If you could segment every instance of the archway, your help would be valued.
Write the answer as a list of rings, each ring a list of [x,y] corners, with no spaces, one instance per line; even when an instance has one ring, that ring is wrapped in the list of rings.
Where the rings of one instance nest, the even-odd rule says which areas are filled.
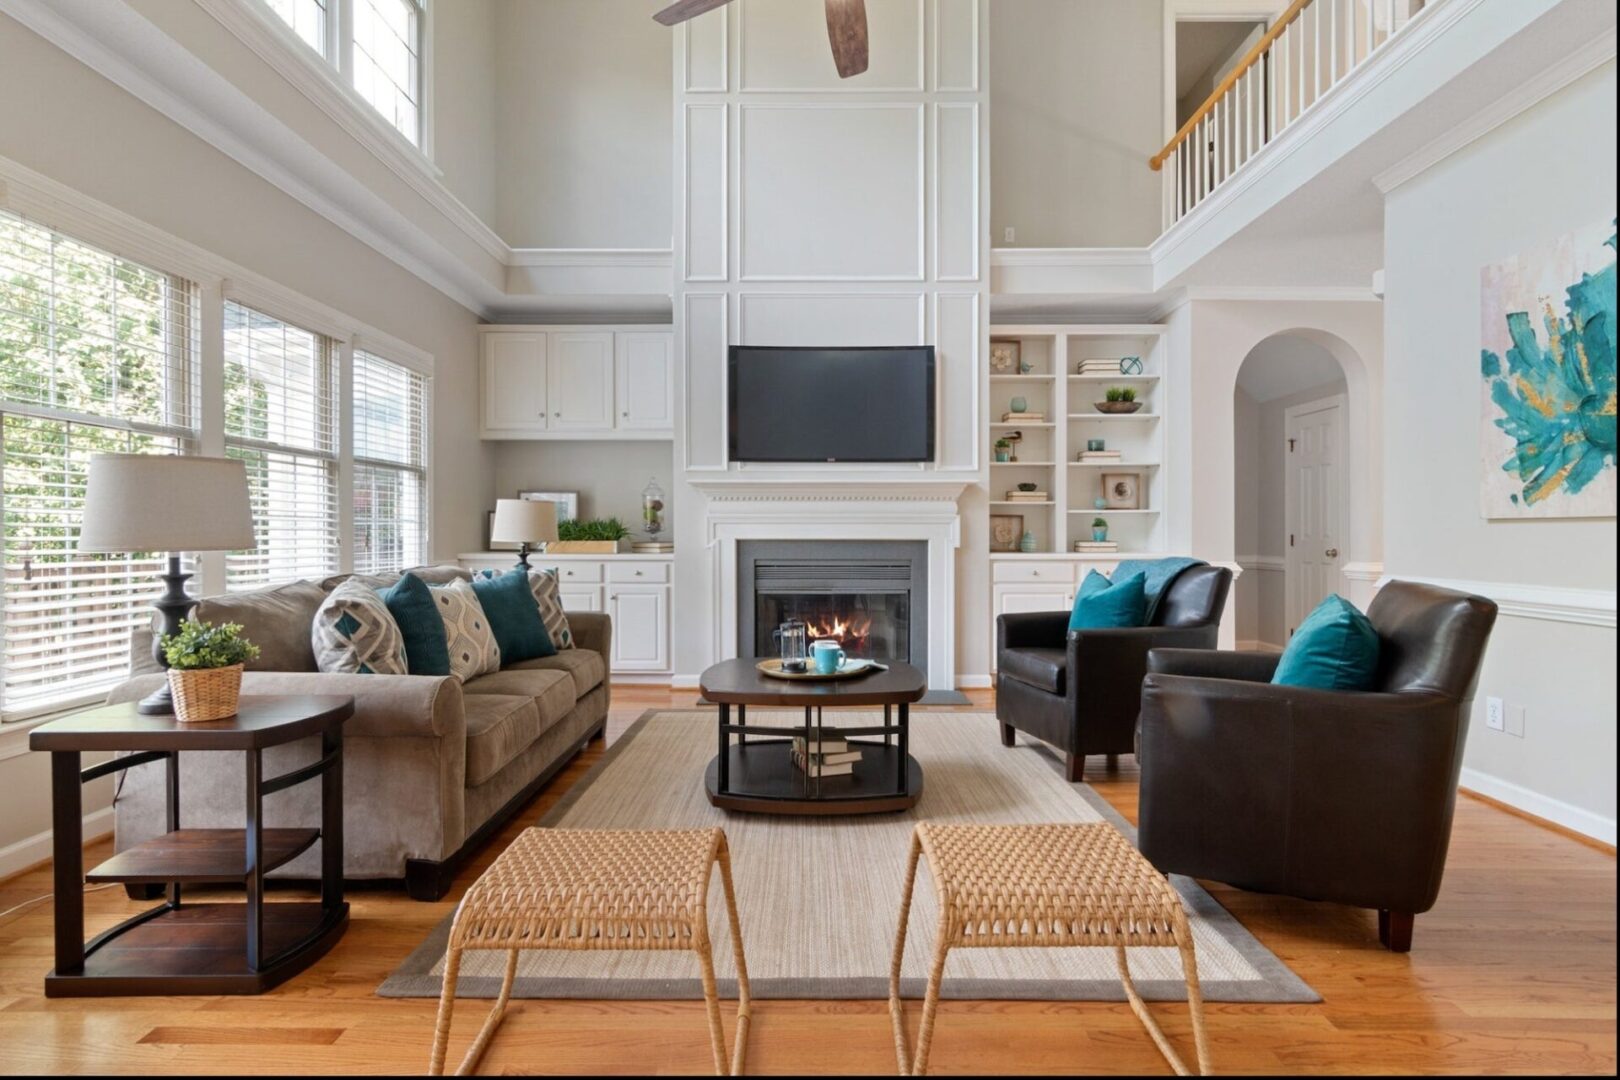
[[[1351,382],[1365,372],[1360,360],[1343,340],[1318,330],[1293,329],[1272,334],[1251,347],[1236,370],[1233,388],[1233,515],[1235,556],[1242,569],[1235,598],[1236,637],[1241,647],[1282,648],[1302,616],[1330,593],[1344,591],[1341,581],[1358,528],[1373,511],[1354,479],[1366,466],[1354,456],[1367,452],[1356,437],[1366,419],[1355,414],[1370,404],[1364,394],[1351,394]]]

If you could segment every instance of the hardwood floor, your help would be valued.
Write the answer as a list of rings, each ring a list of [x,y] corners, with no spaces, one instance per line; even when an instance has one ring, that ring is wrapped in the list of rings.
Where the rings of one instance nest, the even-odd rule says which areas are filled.
[[[1223,1073],[1611,1073],[1616,1070],[1616,866],[1614,856],[1472,798],[1461,798],[1445,882],[1437,909],[1417,919],[1413,952],[1396,956],[1377,946],[1375,913],[1211,887],[1212,894],[1325,998],[1320,1005],[1211,1005],[1209,1024],[1215,1068]],[[344,940],[311,970],[262,998],[43,999],[41,978],[50,966],[52,918],[46,903],[0,923],[0,1070],[9,1073],[419,1073],[426,1065],[437,1002],[377,998],[374,989],[437,922],[514,833],[549,808],[602,752],[598,745],[571,766],[466,870],[445,902],[421,905],[396,892],[354,891],[352,924]],[[522,1002],[516,1003],[481,1069],[487,1073],[702,1073],[712,1069],[701,1002]],[[934,1073],[1163,1073],[1167,1068],[1125,1004],[947,1002],[941,1006],[932,1059]],[[747,1066],[757,1073],[890,1073],[895,1065],[886,1006],[880,1002],[767,1001],[756,1004]],[[1127,817],[1135,820],[1137,777],[1129,759],[1110,776],[1094,758],[1086,778]],[[692,703],[692,695],[657,688],[615,688],[615,729],[650,707]],[[87,923],[92,933],[140,909],[115,888],[86,896]],[[0,911],[50,890],[48,866],[0,884]],[[1183,1005],[1153,1007],[1170,1037],[1190,1055],[1190,1028]],[[456,1060],[483,1017],[481,1003],[459,1009],[450,1054]]]

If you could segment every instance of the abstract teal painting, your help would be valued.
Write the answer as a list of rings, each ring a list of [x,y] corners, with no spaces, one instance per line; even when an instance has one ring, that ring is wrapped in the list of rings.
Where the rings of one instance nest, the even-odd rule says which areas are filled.
[[[1616,231],[1614,218],[1566,236],[1548,247],[1484,268],[1482,275],[1482,512],[1486,518],[1613,517],[1616,513]]]

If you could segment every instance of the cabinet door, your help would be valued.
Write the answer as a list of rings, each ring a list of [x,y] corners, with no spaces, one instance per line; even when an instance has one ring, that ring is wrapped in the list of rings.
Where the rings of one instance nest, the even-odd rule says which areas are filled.
[[[1009,585],[995,587],[996,615],[1007,614],[1068,610],[1072,608],[1072,594],[1064,587],[1055,588],[1030,585]]]
[[[491,434],[515,434],[547,431],[547,336],[543,333],[488,333],[482,337],[482,425],[485,432]]]
[[[610,333],[554,332],[550,334],[548,358],[549,429],[554,432],[574,430],[610,430],[613,426],[614,388],[614,335]]]
[[[668,611],[669,589],[664,586],[609,586],[609,610],[612,620],[612,669],[616,671],[663,671],[669,668],[668,643]]]
[[[565,612],[599,612],[603,609],[602,590],[598,587],[571,587],[559,585],[558,595]]]
[[[616,343],[616,363],[617,427],[622,430],[673,430],[673,337],[668,333],[618,333]]]

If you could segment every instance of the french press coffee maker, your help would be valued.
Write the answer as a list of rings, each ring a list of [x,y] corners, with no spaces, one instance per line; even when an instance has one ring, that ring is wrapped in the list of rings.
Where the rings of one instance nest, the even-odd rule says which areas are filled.
[[[790,673],[802,673],[808,670],[808,657],[809,633],[805,621],[791,620],[781,624],[771,635],[778,648],[782,671]]]

